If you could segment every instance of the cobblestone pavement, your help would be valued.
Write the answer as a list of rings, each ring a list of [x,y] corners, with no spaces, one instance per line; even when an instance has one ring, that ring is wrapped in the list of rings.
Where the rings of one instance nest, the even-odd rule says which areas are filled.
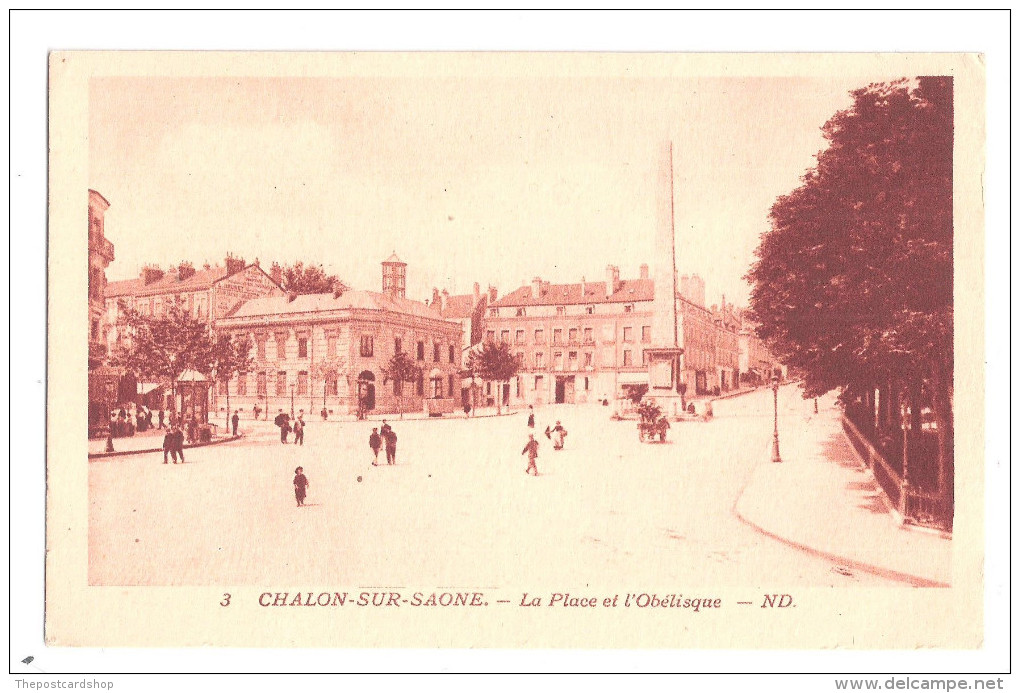
[[[400,438],[397,465],[373,467],[367,441],[373,422],[341,423],[308,421],[305,446],[282,445],[272,423],[242,421],[243,441],[190,450],[185,465],[163,465],[159,454],[93,460],[89,467],[89,583],[100,585],[236,585],[267,584],[470,587],[555,583],[559,585],[624,584],[673,587],[719,585],[757,587],[898,584],[875,575],[843,570],[835,563],[768,538],[739,520],[732,509],[757,468],[768,463],[772,429],[772,392],[764,391],[717,402],[712,423],[674,423],[668,444],[641,444],[633,421],[611,422],[607,408],[583,405],[538,408],[538,432],[559,418],[569,432],[565,451],[556,451],[540,433],[539,477],[527,476],[521,451],[529,433],[522,415],[470,420],[391,421]],[[787,436],[814,435],[802,416],[807,406],[790,388],[782,394],[781,426]],[[311,482],[306,507],[296,507],[291,481],[299,464]]]

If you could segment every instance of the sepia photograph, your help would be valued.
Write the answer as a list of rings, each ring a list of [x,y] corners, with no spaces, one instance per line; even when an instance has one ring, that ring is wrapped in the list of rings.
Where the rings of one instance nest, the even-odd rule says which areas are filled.
[[[49,140],[45,640],[53,648],[197,647],[653,650],[980,650],[985,642],[986,563],[985,342],[985,61],[979,53],[324,52],[57,51],[48,55]]]

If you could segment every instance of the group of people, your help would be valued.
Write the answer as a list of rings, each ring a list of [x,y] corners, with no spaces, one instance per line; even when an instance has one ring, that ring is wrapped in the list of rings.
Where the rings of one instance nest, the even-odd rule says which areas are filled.
[[[165,433],[163,443],[164,460],[163,464],[168,464],[168,457],[172,457],[173,463],[177,464],[179,459],[180,463],[184,463],[184,449],[185,435],[183,430],[174,422]]]
[[[372,466],[378,466],[378,460],[380,449],[385,447],[386,459],[388,465],[394,465],[396,461],[397,441],[397,436],[386,420],[383,420],[381,428],[373,428],[369,438],[369,446],[373,452],[373,456]]]
[[[539,442],[535,438],[534,433],[529,433],[528,440],[521,454],[528,456],[528,465],[526,469],[526,474],[538,476],[537,462],[539,446]],[[557,419],[554,426],[547,426],[544,432],[545,436],[552,441],[554,450],[563,450],[567,431]],[[529,414],[526,427],[533,431],[535,427],[535,416],[533,406],[529,406]]]
[[[294,433],[294,444],[303,446],[304,438],[305,422],[303,418],[303,410],[299,410],[297,417],[292,421],[290,416],[281,409],[273,421],[280,429],[281,443],[286,444],[290,441],[288,439],[290,432]]]

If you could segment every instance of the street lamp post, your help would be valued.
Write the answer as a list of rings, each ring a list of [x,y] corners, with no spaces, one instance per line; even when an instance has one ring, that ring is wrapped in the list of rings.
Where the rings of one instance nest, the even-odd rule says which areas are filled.
[[[778,400],[779,378],[774,375],[772,381],[772,388],[774,396],[774,432],[771,458],[771,462],[776,463],[781,463],[782,461],[780,454],[779,444],[778,423]]]
[[[294,392],[295,388],[293,384],[290,386],[291,400],[290,415],[293,420],[294,417]]]

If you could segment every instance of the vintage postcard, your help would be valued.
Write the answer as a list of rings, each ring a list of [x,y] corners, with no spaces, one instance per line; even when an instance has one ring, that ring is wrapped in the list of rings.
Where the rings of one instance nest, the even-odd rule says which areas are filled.
[[[57,52],[50,56],[49,360],[46,639],[56,646],[450,648],[972,649],[982,644],[984,597],[983,259],[984,67],[980,56],[959,54],[460,54]]]

